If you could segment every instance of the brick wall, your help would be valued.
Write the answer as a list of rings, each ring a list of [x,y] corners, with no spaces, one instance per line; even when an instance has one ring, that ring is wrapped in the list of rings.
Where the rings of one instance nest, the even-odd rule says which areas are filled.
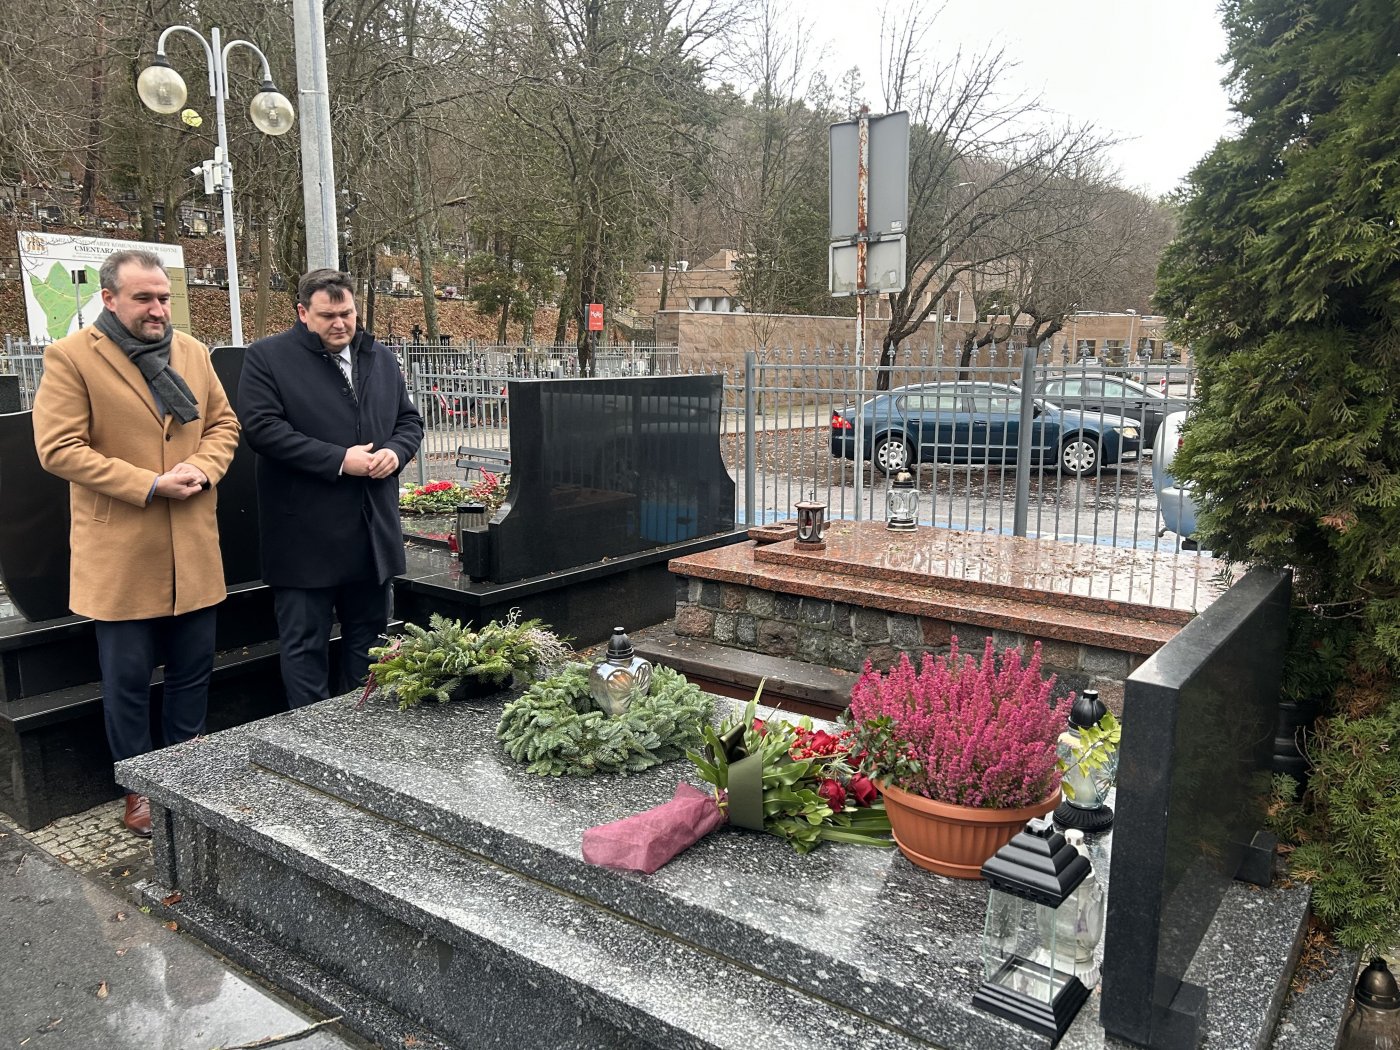
[[[946,654],[951,637],[957,634],[962,650],[979,656],[988,630],[972,624],[889,612],[820,599],[801,597],[740,585],[690,578],[679,578],[674,633],[768,655],[795,659],[824,666],[860,671],[866,658],[883,671],[906,652],[916,663],[924,653]],[[1095,646],[1042,638],[1042,665],[1057,676],[1056,695],[1092,686],[1115,713],[1122,715],[1123,681],[1146,659],[1142,655]],[[997,651],[1012,645],[1021,645],[1028,655],[1036,637],[993,629],[992,634]]]

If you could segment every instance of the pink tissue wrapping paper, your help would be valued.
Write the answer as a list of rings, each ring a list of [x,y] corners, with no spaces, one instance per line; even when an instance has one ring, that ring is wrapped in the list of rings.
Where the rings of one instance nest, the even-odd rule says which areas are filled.
[[[587,829],[583,834],[582,855],[585,862],[616,869],[651,874],[703,837],[718,829],[726,819],[711,795],[685,783],[680,783],[671,801],[621,820]]]

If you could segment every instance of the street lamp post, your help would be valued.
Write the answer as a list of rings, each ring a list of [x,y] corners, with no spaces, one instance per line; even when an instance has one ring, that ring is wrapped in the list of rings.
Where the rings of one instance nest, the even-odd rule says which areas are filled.
[[[157,113],[170,114],[180,111],[188,97],[184,80],[170,65],[165,54],[166,39],[177,30],[190,34],[200,41],[206,55],[210,95],[215,99],[218,148],[215,158],[205,164],[205,172],[216,171],[221,185],[230,306],[231,340],[233,345],[244,345],[234,225],[232,168],[228,148],[224,105],[228,97],[228,56],[235,47],[242,46],[254,52],[262,63],[262,85],[249,106],[250,121],[265,134],[277,137],[289,131],[296,116],[290,101],[274,87],[267,58],[257,46],[246,40],[233,40],[221,46],[220,30],[212,27],[208,40],[192,27],[177,25],[165,29],[159,37],[154,62],[140,73],[137,82],[138,95],[148,108]],[[213,182],[206,174],[206,187]]]

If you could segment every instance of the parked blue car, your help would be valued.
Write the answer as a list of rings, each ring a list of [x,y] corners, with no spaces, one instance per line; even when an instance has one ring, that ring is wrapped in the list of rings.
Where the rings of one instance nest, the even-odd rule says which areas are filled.
[[[1021,392],[1014,387],[989,383],[957,382],[900,387],[866,401],[861,414],[864,430],[864,457],[886,474],[892,474],[917,462],[1015,464],[1021,421]],[[1139,424],[1120,417],[1067,411],[1044,399],[1035,399],[1031,427],[1031,461],[1078,477],[1097,473],[1102,467],[1139,457]],[[852,406],[831,413],[831,452],[836,457],[854,459],[856,408]]]

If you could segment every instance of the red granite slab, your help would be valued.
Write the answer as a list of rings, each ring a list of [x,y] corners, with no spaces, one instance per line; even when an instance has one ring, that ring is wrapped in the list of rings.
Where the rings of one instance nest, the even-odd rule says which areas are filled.
[[[835,522],[826,530],[826,550],[808,553],[792,541],[773,543],[754,552],[755,561],[920,586],[933,580],[964,592],[1026,600],[1033,595],[1057,606],[1183,625],[1221,593],[1215,580],[1226,567],[1213,559],[1188,553],[1163,552],[924,527],[912,532],[891,532],[880,522]]]
[[[896,538],[879,523],[840,523],[831,525],[824,553],[795,552],[792,540],[758,547],[749,541],[671,560],[672,573],[900,613],[1151,655],[1177,632],[1193,611],[1206,607],[1224,589],[1209,577],[1220,567],[1209,559],[1191,558],[1178,579],[1158,565],[1154,586],[1161,588],[1162,606],[1125,601],[1109,586],[1112,561],[1099,561],[1086,545],[964,533],[928,528]],[[922,564],[932,570],[946,564],[974,577],[914,571]],[[1003,567],[1016,557],[1021,559],[1020,587]],[[1064,565],[1070,582],[1050,579],[1051,565]],[[982,577],[973,572],[973,552],[983,551]],[[1067,552],[1038,550],[1044,544],[1054,544]],[[901,552],[899,540],[916,540]],[[940,540],[948,544],[946,555],[940,550]]]

